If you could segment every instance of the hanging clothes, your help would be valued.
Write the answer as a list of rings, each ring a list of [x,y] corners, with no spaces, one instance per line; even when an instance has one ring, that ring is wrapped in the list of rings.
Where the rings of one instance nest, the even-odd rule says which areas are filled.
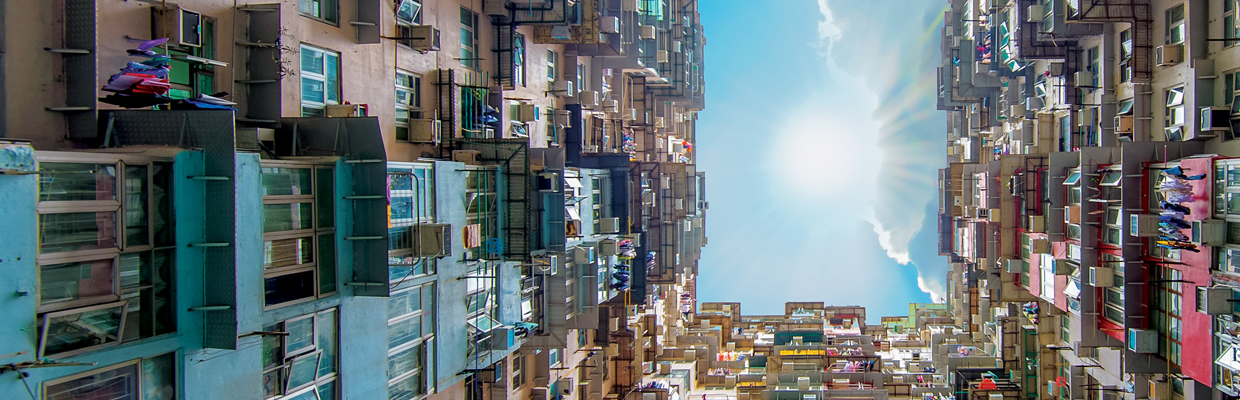
[[[1184,220],[1174,216],[1166,215],[1160,215],[1159,220],[1160,218],[1161,223],[1165,223],[1185,229],[1191,228],[1191,224]]]
[[[1191,209],[1188,207],[1166,201],[1160,201],[1160,209],[1168,211],[1172,211],[1181,213],[1185,215],[1191,215]]]
[[[1190,176],[1186,175],[1180,166],[1176,166],[1176,167],[1163,170],[1162,173],[1167,175],[1173,177],[1184,180],[1201,180],[1205,178],[1207,174],[1202,174]]]

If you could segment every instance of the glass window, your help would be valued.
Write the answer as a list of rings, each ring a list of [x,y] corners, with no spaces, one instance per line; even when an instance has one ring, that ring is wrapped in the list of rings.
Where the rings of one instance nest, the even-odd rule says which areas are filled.
[[[461,47],[460,60],[463,66],[473,69],[478,69],[478,58],[476,50],[478,41],[476,37],[478,22],[477,14],[466,8],[462,7],[460,10],[460,35]]]
[[[1064,181],[1063,185],[1075,185],[1080,179],[1082,173],[1078,170],[1073,170]]]
[[[514,86],[526,86],[525,74],[526,52],[525,36],[517,32],[513,38],[513,80]]]
[[[1166,10],[1165,17],[1166,25],[1165,40],[1165,44],[1170,44],[1181,43],[1185,40],[1184,11],[1184,5],[1180,4]]]
[[[422,22],[422,6],[420,0],[396,0],[399,5],[397,8],[396,15],[397,22],[401,24],[412,25],[420,25]]]
[[[40,162],[39,166],[40,184],[39,201],[73,201],[116,200],[116,164],[57,163],[51,162]]]
[[[396,125],[396,140],[401,141],[411,141],[409,123],[410,119],[424,119],[421,109],[421,75],[397,70],[396,75],[396,82],[395,87],[396,99],[395,103],[396,111],[395,117]]]
[[[334,231],[335,197],[334,169],[321,166],[296,167],[264,165],[260,179],[265,193],[263,209],[264,253],[264,276],[268,306],[334,293],[336,284],[336,239]]]
[[[556,52],[552,50],[548,50],[546,58],[547,66],[547,80],[551,82],[557,80],[556,71],[557,60],[557,56]]]
[[[82,250],[115,248],[119,246],[116,235],[117,212],[77,212],[57,214],[39,214],[40,236],[40,253],[68,252]]]
[[[61,357],[101,347],[119,343],[122,333],[122,325],[128,305],[123,301],[89,307],[43,314],[39,321],[39,335],[40,339],[39,358],[56,355]]]
[[[139,387],[141,367],[139,362],[129,362],[97,372],[93,371],[83,376],[79,376],[55,383],[45,384],[43,398],[48,400],[99,399],[131,399],[148,398],[141,395],[146,391]],[[174,397],[155,397],[170,399]]]
[[[301,49],[301,104],[303,117],[320,117],[325,115],[325,106],[329,104],[338,104],[340,99],[340,88],[339,53],[302,44]]]
[[[302,15],[334,24],[338,23],[338,15],[337,0],[299,0],[299,11]]]
[[[331,400],[335,397],[322,397],[324,393],[334,396],[336,391],[337,367],[339,342],[337,311],[334,308],[266,326],[263,331],[274,332],[285,332],[286,336],[264,335],[262,340],[263,382],[264,399],[287,394],[286,398],[303,398],[316,399],[315,394],[319,395],[318,400]]]

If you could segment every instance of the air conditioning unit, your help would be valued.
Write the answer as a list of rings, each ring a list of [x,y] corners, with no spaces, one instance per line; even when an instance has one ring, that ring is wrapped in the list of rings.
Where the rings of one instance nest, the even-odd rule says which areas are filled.
[[[1160,235],[1159,228],[1159,216],[1151,214],[1129,214],[1129,235],[1136,237],[1156,237]]]
[[[1014,104],[1009,107],[1009,118],[1015,118],[1019,117],[1023,118],[1026,113],[1026,108],[1024,104],[1019,104]]]
[[[480,152],[475,150],[454,150],[452,153],[452,161],[463,163],[469,165],[480,165]]]
[[[656,117],[654,123],[655,121],[654,125],[659,128],[663,128],[667,126],[666,121],[664,117]]]
[[[1077,112],[1077,125],[1081,127],[1087,127],[1093,125],[1097,111],[1097,109],[1092,107],[1084,107]],[[1078,76],[1079,76],[1080,72],[1077,72]]]
[[[333,118],[358,117],[362,117],[366,116],[367,105],[362,104],[334,104],[325,106],[325,116]]]
[[[656,38],[657,33],[656,27],[652,25],[640,25],[640,31],[641,33],[640,38],[643,39],[652,40]]]
[[[1129,328],[1128,335],[1127,346],[1129,350],[1137,353],[1146,354],[1156,353],[1158,350],[1158,333],[1152,330],[1136,329]]]
[[[1220,246],[1226,244],[1226,236],[1227,230],[1225,221],[1218,219],[1208,219],[1199,221],[1191,221],[1191,241],[1202,246]]]
[[[1096,287],[1110,287],[1114,286],[1114,273],[1112,268],[1094,266],[1089,268],[1089,279],[1088,281],[1089,285]]]
[[[1207,287],[1199,286],[1197,289],[1197,311],[1203,313],[1211,315],[1219,315],[1232,313],[1233,305],[1231,301],[1233,298],[1233,290],[1228,287],[1222,287],[1218,286],[1212,287]]]
[[[586,264],[594,262],[592,254],[593,250],[591,248],[576,246],[569,249],[569,257],[571,262],[579,264]]]
[[[437,51],[441,49],[440,31],[431,25],[417,25],[413,26],[402,26],[400,34],[402,43],[415,50],[422,51]]]
[[[514,348],[516,344],[515,335],[515,331],[512,327],[502,326],[496,328],[491,331],[491,350],[508,350]]]
[[[604,111],[611,113],[617,113],[619,106],[619,100],[605,100],[603,104]]]
[[[1204,131],[1219,130],[1227,130],[1231,129],[1230,122],[1231,117],[1230,109],[1226,107],[1200,107],[1200,130]]]
[[[619,242],[614,239],[605,239],[598,242],[599,256],[613,256],[619,254]]]
[[[556,396],[571,396],[573,392],[573,379],[570,377],[564,377],[566,378],[561,378],[556,382],[556,386],[560,392]]]
[[[153,6],[152,11],[152,34],[154,38],[168,38],[170,43],[194,47],[199,47],[203,44],[202,17],[201,13],[183,9],[178,6]]]
[[[683,52],[682,51],[682,42],[680,41],[674,41],[672,42],[671,51],[677,53]]]
[[[1050,62],[1048,70],[1050,72],[1051,76],[1060,77],[1064,76],[1066,68],[1065,67],[1065,63],[1056,61],[1057,62]]]
[[[612,218],[602,218],[600,221],[600,233],[605,234],[616,234],[620,232],[620,225],[619,218],[614,217]]]
[[[561,188],[562,179],[560,179],[559,174],[553,173],[542,173],[537,175],[537,179],[536,183],[538,191],[541,193],[555,193],[560,192]]]
[[[1155,61],[1158,66],[1170,66],[1178,64],[1182,61],[1183,51],[1183,44],[1171,44],[1156,47],[1155,54]]]
[[[1116,115],[1114,121],[1114,125],[1116,133],[1132,133],[1134,128],[1133,129],[1133,124],[1134,120],[1132,115]]]
[[[1092,72],[1088,71],[1077,71],[1074,75],[1075,82],[1078,87],[1083,85],[1087,83],[1092,85],[1093,81],[1093,76]]]
[[[450,224],[422,224],[414,227],[418,236],[418,241],[415,255],[419,257],[436,257],[443,258],[451,255],[452,251]]]
[[[513,120],[524,122],[529,122],[537,120],[537,107],[533,104],[524,103],[514,106],[514,113],[512,117]]]
[[[436,119],[416,119],[414,120],[409,120],[409,141],[416,143],[438,143],[440,139],[442,126],[441,121]]]
[[[1028,217],[1028,228],[1030,232],[1039,233],[1046,233],[1045,224],[1045,218],[1042,216],[1032,215]]]
[[[1074,351],[1078,358],[1097,358],[1098,353],[1096,347],[1086,347],[1082,345],[1080,341],[1075,341],[1072,345]]]
[[[664,50],[659,50],[657,51],[656,52],[656,61],[659,63],[667,63],[669,59],[669,55],[668,51]]]
[[[1019,259],[1008,259],[1006,265],[1006,272],[1011,273],[1023,273],[1025,267],[1026,261]]]
[[[613,34],[620,33],[620,21],[618,17],[614,16],[604,16],[600,18],[600,33]]]
[[[573,97],[577,94],[574,90],[573,82],[569,80],[562,79],[553,82],[551,86],[551,91],[562,97]]]
[[[595,91],[589,91],[583,90],[578,93],[578,103],[583,107],[589,109],[594,109],[598,107],[600,101],[600,97],[599,92]]]
[[[1041,5],[1032,5],[1027,7],[1025,17],[1025,22],[1039,22],[1045,17],[1046,13],[1045,6]]]

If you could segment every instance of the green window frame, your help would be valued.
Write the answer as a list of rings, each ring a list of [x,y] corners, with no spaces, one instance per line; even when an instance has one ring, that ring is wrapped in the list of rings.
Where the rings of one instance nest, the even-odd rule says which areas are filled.
[[[341,95],[340,68],[340,53],[302,43],[301,50],[300,82],[302,117],[324,117],[326,105],[340,104]]]
[[[336,400],[338,391],[337,385],[341,372],[338,366],[340,349],[339,314],[336,308],[329,309],[266,325],[264,331],[282,333],[278,335],[263,335],[262,340],[262,364],[263,368],[262,387],[263,399],[299,399]]]
[[[460,41],[461,45],[460,49],[460,61],[462,65],[470,69],[477,70],[479,67],[478,40],[477,36],[479,32],[478,14],[465,7],[461,7],[460,12]]]
[[[335,26],[339,25],[339,7],[338,0],[299,0],[298,5],[298,11],[302,16]]]

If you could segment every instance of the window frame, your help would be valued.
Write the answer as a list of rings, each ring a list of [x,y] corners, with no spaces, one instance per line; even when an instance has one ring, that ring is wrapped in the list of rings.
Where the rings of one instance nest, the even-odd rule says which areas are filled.
[[[421,92],[423,75],[400,69],[396,69],[395,74],[394,90],[395,94],[395,106],[394,123],[396,127],[394,137],[399,142],[411,142],[410,120],[424,119],[424,113],[422,109],[422,96]],[[407,93],[409,101],[401,101],[401,92]],[[410,86],[402,84],[402,78],[406,78]],[[401,118],[402,111],[406,113],[407,117]],[[404,133],[404,138],[400,137],[402,129]]]
[[[523,87],[527,86],[526,71],[527,73],[526,62],[527,57],[526,54],[527,44],[524,33],[515,32],[513,38],[513,49],[512,53],[513,61],[513,80],[514,86],[519,86]]]
[[[298,0],[298,13],[303,17],[321,22],[333,26],[339,27],[340,15],[340,0]],[[303,6],[308,2],[316,9],[309,11],[303,10]],[[330,17],[323,16],[327,10],[331,11]],[[314,15],[316,11],[318,15]]]
[[[1182,140],[1185,121],[1187,118],[1185,106],[1185,86],[1180,86],[1168,88],[1164,90],[1164,105],[1163,125],[1168,134],[1165,139],[1170,140],[1169,133],[1174,128],[1178,128]]]
[[[118,301],[68,309],[40,314],[38,318],[37,335],[38,340],[37,357],[41,359],[49,356],[64,357],[77,355],[110,347],[118,346],[123,342],[125,325],[129,306],[128,301]],[[56,353],[47,353],[47,338],[49,334],[50,323],[53,318],[115,308],[120,308],[120,316],[117,322],[117,327],[114,340],[80,348]]]
[[[480,58],[478,54],[479,40],[478,41],[479,21],[478,13],[464,6],[460,6],[460,12],[459,27],[461,32],[459,61],[465,67],[475,71],[479,69],[479,62]],[[472,21],[467,24],[464,20],[468,18]],[[469,40],[466,40],[465,35],[469,35]]]
[[[1166,9],[1164,22],[1165,26],[1164,39],[1164,44],[1179,44],[1186,42],[1187,31],[1185,27],[1185,17],[1184,4],[1182,3]],[[1178,40],[1173,39],[1175,33],[1179,34]],[[1178,15],[1178,18],[1173,16]]]
[[[547,69],[547,82],[554,82],[558,79],[557,72],[557,60],[558,54],[553,50],[548,48],[546,57]]]
[[[341,74],[342,64],[342,56],[340,52],[302,42],[299,49],[303,54],[299,59],[299,69],[300,77],[298,81],[299,99],[303,117],[310,116],[324,116],[325,111],[327,106],[340,104],[342,96],[341,90],[342,86]],[[307,100],[304,88],[307,80],[317,82],[324,87],[322,101]],[[322,54],[321,73],[306,71],[304,52],[309,52]],[[329,58],[336,58],[335,68],[330,68]],[[335,85],[331,84],[334,75]],[[315,112],[306,112],[310,110]]]
[[[1119,36],[1120,67],[1119,74],[1119,81],[1122,83],[1130,82],[1132,78],[1132,68],[1129,64],[1133,53],[1133,45],[1132,28],[1121,30]]]
[[[412,26],[421,25],[423,20],[423,13],[422,0],[396,0],[397,2],[395,9],[395,18],[398,26]],[[407,21],[400,16],[400,9],[407,4],[412,4],[416,6],[413,17]]]
[[[272,372],[281,371],[280,394],[268,397],[264,392],[262,399],[272,400],[277,399],[291,399],[311,391],[318,392],[320,388],[331,384],[335,390],[341,377],[339,365],[341,344],[340,335],[340,309],[332,307],[268,324],[267,326],[276,326],[283,335],[276,339],[280,342],[279,355],[279,364],[271,367],[261,366],[262,377]],[[288,352],[289,343],[288,324],[307,319],[312,319],[311,346],[294,352]],[[312,356],[316,358],[314,379],[296,387],[291,387],[293,362]],[[328,328],[335,331],[332,358],[324,361],[324,345],[320,340],[321,331]],[[324,362],[332,363],[332,370],[326,373],[322,372]],[[325,316],[332,314],[330,327],[325,327]],[[266,388],[260,386],[260,390]]]
[[[268,205],[301,204],[310,204],[309,209],[303,212],[308,213],[311,224],[311,228],[306,228],[267,232],[265,226],[263,230],[264,262],[262,269],[262,278],[265,285],[268,280],[297,274],[312,273],[313,293],[309,296],[278,303],[268,303],[264,293],[264,311],[336,295],[340,292],[338,274],[339,268],[337,234],[334,211],[336,195],[334,186],[336,181],[334,164],[298,162],[297,161],[263,160],[260,164],[260,183],[266,169],[300,169],[309,170],[310,192],[296,195],[262,195],[262,203],[264,211]],[[266,262],[274,248],[268,249],[268,241],[273,245],[277,241],[308,239],[311,245],[309,262],[267,268]],[[318,178],[321,173],[331,174],[333,187],[329,189],[332,202],[332,222],[330,227],[324,226],[318,217],[320,209],[320,183]],[[331,265],[332,281],[336,283],[332,291],[323,291],[322,284],[324,277],[324,260],[320,259],[323,247],[323,236],[331,236],[332,256]],[[266,223],[265,210],[262,224]]]

